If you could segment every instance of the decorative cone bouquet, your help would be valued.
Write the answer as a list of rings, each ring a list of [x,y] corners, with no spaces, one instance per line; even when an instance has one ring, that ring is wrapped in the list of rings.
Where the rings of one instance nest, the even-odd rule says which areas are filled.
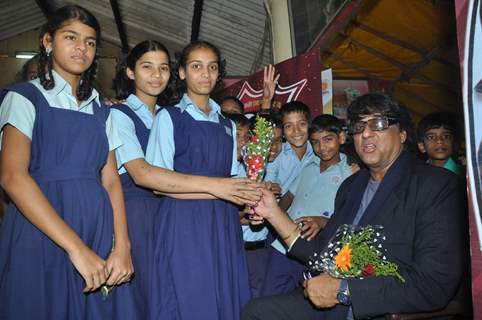
[[[250,131],[250,139],[243,147],[243,160],[246,166],[247,178],[252,181],[261,181],[263,177],[274,133],[272,124],[264,118],[257,116],[254,129]]]
[[[355,226],[346,224],[340,226],[325,250],[320,253],[314,253],[308,263],[311,274],[326,272],[332,276],[338,278],[364,278],[372,276],[393,276],[405,283],[405,279],[399,274],[397,264],[388,261],[385,255],[385,250],[382,244],[385,239],[382,226]]]

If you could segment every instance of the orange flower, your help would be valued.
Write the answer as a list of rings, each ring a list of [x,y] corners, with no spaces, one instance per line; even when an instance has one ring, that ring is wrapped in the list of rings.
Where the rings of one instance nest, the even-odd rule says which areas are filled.
[[[335,257],[335,263],[336,267],[340,269],[344,272],[346,272],[351,266],[351,256],[352,250],[349,245],[345,245],[338,253]]]

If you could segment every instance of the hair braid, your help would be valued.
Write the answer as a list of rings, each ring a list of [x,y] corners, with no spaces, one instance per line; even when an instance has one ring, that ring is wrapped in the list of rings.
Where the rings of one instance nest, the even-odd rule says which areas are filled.
[[[96,77],[97,73],[97,67],[98,63],[97,56],[96,56],[93,61],[91,67],[83,73],[80,85],[78,88],[77,92],[77,96],[80,101],[86,100],[87,99],[91,96],[93,89],[93,83]]]
[[[47,54],[44,47],[42,46],[41,45],[41,50],[38,62],[38,75],[41,84],[44,89],[48,90],[52,89],[55,85],[55,82],[53,78],[52,67],[52,56]]]

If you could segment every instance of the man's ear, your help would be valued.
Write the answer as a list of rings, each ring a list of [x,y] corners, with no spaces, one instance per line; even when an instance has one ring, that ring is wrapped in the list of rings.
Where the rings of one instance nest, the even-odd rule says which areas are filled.
[[[417,144],[418,148],[421,153],[426,153],[426,150],[424,145],[423,142],[418,142]]]
[[[400,136],[402,144],[406,142],[407,138],[407,132],[404,130],[400,130]]]

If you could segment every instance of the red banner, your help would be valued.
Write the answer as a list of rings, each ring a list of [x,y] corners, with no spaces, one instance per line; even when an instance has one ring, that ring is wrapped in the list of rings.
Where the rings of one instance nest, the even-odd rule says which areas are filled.
[[[320,63],[320,56],[318,50],[313,50],[309,52],[284,61],[275,65],[276,71],[280,76],[273,101],[273,108],[280,108],[284,103],[296,100],[301,101],[308,105],[313,117],[322,113],[320,86],[321,86],[320,72],[321,68]],[[261,107],[263,94],[263,69],[243,80],[228,87],[223,90],[221,96],[235,96],[243,102],[246,114],[258,111]]]

